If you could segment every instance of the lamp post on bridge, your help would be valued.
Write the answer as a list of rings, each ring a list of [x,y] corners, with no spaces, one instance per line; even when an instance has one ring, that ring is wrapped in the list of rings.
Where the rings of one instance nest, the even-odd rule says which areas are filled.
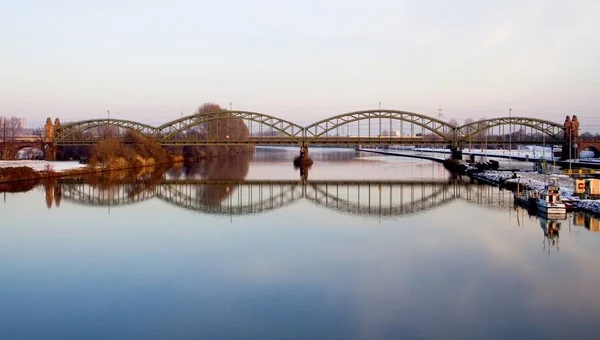
[[[577,157],[577,152],[578,146],[577,142],[573,143],[573,138],[572,133],[570,133],[569,140],[569,173],[572,173],[572,158],[573,156]],[[574,152],[575,154],[573,155],[572,153]]]
[[[382,133],[381,126],[382,128],[381,121],[381,102],[380,100],[378,104],[379,114],[379,129],[378,138],[380,138],[382,137]],[[379,144],[378,149],[380,146]]]
[[[511,119],[512,115],[511,113],[513,109],[509,108],[509,167],[512,168],[512,117]]]
[[[577,149],[578,146],[577,143],[573,144],[573,134],[571,131],[569,134],[569,173],[573,172],[572,171],[572,153],[573,149]],[[575,154],[577,154],[576,150],[575,152]]]

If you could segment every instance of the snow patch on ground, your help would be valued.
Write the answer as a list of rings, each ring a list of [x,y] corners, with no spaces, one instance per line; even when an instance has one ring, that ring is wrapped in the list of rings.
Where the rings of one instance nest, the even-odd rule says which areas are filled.
[[[81,164],[77,161],[50,161],[28,160],[18,160],[16,161],[0,161],[0,167],[18,167],[22,166],[29,167],[37,171],[41,171],[46,170],[46,165],[50,165],[55,172],[61,172],[73,169],[83,168],[87,166],[86,164]]]
[[[512,172],[500,171],[490,171],[492,170],[473,174],[474,179],[481,179],[498,184],[503,183],[512,176]]]
[[[543,159],[550,160],[554,159],[553,154],[552,147],[532,146],[523,146],[522,148],[513,150],[493,149],[477,149],[463,148],[463,154],[477,153],[475,154],[485,154],[490,157],[495,156],[501,156],[524,157],[522,158],[528,157],[533,160],[536,159]],[[450,150],[443,148],[414,148],[414,151],[439,152],[446,153],[450,153]]]
[[[536,190],[540,190],[544,189],[549,180],[549,176],[545,174],[541,174],[534,172],[516,172],[517,178],[513,178],[513,172],[501,171],[485,171],[485,172],[473,174],[473,177],[477,179],[481,179],[498,184],[503,183],[519,183],[522,185],[526,185],[531,189]],[[566,175],[552,175],[552,178],[557,178],[560,191],[562,196],[570,198],[573,196],[574,188],[574,183],[573,179]]]
[[[579,155],[581,159],[586,159],[593,158],[595,155],[593,151],[583,150],[585,151],[580,151]]]
[[[549,179],[548,175],[533,172],[529,173],[517,174],[519,178],[515,179],[509,179],[505,182],[510,183],[519,183],[527,185],[531,189],[537,190],[541,190],[545,188],[548,183]],[[556,178],[559,186],[561,196],[564,198],[571,198],[574,194],[574,183],[573,179],[566,175],[552,175],[552,178]]]
[[[590,212],[591,212],[597,215],[600,215],[600,200],[582,200],[578,202],[577,203],[577,208]]]
[[[511,151],[507,150],[499,149],[463,148],[463,154],[468,154],[472,153],[479,154],[484,154],[489,157],[498,156],[505,156],[520,157],[524,158],[528,157],[532,160],[541,160],[543,159],[550,160],[554,159],[552,147],[535,146],[521,146],[520,149],[516,149]],[[410,150],[429,152],[450,153],[450,150],[445,148],[422,148],[414,147]],[[593,159],[594,155],[594,152],[585,150],[580,152],[580,159],[587,161],[595,161],[599,163],[600,159]]]

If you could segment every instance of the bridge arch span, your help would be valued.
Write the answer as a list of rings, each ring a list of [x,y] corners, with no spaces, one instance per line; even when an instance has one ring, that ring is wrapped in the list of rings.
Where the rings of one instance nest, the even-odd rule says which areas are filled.
[[[501,117],[476,121],[457,127],[457,139],[464,141],[467,141],[478,138],[486,131],[495,127],[507,125],[527,127],[537,131],[545,135],[550,138],[549,141],[557,140],[564,141],[564,126],[554,122],[546,120],[527,117]],[[513,134],[515,131],[513,128]]]
[[[97,128],[113,128],[129,130],[146,135],[155,137],[158,131],[156,128],[146,124],[128,120],[116,119],[95,119],[66,123],[56,129],[54,140],[56,145],[67,144],[73,144],[74,140],[81,144],[86,144],[86,139],[91,143],[95,142],[103,136],[97,135],[90,135],[86,136],[84,132]]]
[[[248,125],[246,122],[253,123],[257,123],[259,128],[265,126],[285,136],[298,140],[302,138],[304,129],[303,127],[292,122],[266,114],[247,111],[233,111],[224,110],[190,115],[161,125],[157,129],[162,142],[166,142],[173,139],[182,132],[202,124],[214,121],[236,119],[241,119],[246,123],[251,135],[254,131],[253,127]]]
[[[355,122],[359,122],[363,120],[378,119],[384,119],[390,121],[399,121],[404,122],[418,126],[426,130],[443,139],[451,140],[456,127],[439,119],[416,113],[405,111],[378,109],[376,110],[368,110],[346,113],[324,119],[314,123],[306,127],[306,138],[318,138],[323,136],[327,136],[330,132],[338,130],[341,127]]]
[[[30,153],[29,156],[35,156],[37,157],[30,158],[18,158],[21,159],[37,159],[39,155],[39,157],[42,157],[38,159],[43,159],[45,152],[45,147],[40,144],[36,144],[38,145],[23,145],[17,148],[13,149],[14,154],[9,155],[10,159],[16,159],[21,156],[25,155],[27,157],[27,152],[33,152],[30,150],[34,150],[33,153]],[[25,153],[21,154],[21,152],[22,151]]]
[[[579,154],[580,153],[583,151],[589,151],[593,152],[594,156],[594,158],[600,158],[600,143],[596,144],[598,145],[585,144],[580,142],[582,146],[579,150]]]
[[[41,141],[39,142],[24,142],[6,143],[6,146],[1,145],[3,143],[0,143],[0,147],[1,160],[16,160],[18,155],[19,151],[30,148],[40,150],[44,154],[45,152],[44,145]]]

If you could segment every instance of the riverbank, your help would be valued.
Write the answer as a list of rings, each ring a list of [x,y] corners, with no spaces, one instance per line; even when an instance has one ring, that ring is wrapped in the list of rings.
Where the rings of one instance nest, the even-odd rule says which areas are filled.
[[[45,179],[53,178],[66,177],[85,175],[95,175],[108,172],[129,171],[147,168],[153,168],[159,166],[173,166],[179,164],[183,164],[183,160],[178,159],[173,161],[159,164],[150,162],[144,165],[125,165],[118,167],[106,167],[86,165],[77,163],[78,167],[73,164],[57,167],[61,170],[56,171],[53,167],[54,164],[64,162],[44,162],[40,161],[33,166],[35,167],[23,166],[23,162],[14,166],[6,166],[0,167],[0,183],[4,184],[23,181],[28,181],[39,182]]]
[[[490,171],[484,171],[484,172],[472,174],[472,178],[482,183],[504,187],[510,190],[515,191],[518,185],[522,189],[537,190],[541,190],[545,188],[548,179],[548,175],[531,172],[515,172],[516,178],[514,177],[512,172]],[[568,176],[564,175],[555,175],[551,177],[557,178],[561,196],[565,199],[573,202],[576,209],[597,215],[600,215],[600,200],[583,200],[574,194],[574,180]]]
[[[84,168],[88,166],[85,164],[81,164],[77,161],[52,161],[30,160],[17,160],[13,161],[0,161],[0,169],[4,168],[19,167],[27,167],[32,169],[36,171],[44,171],[50,169],[56,172],[68,171],[70,170]]]

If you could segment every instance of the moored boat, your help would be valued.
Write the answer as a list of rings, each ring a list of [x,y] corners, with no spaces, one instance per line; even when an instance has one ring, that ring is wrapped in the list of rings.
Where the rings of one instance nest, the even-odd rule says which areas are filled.
[[[542,190],[538,193],[537,204],[537,208],[540,213],[547,215],[559,215],[566,214],[566,210],[567,208],[565,204],[562,200],[557,183],[557,180],[551,179],[550,183]]]
[[[537,191],[531,190],[525,190],[514,193],[514,197],[515,203],[521,206],[527,208],[531,212],[535,212],[537,209],[537,203],[538,195]]]
[[[537,191],[528,189],[521,190],[520,179],[517,183],[517,188],[514,194],[514,199],[515,203],[523,207],[527,208],[530,213],[533,213],[537,211],[537,201],[539,194]]]

